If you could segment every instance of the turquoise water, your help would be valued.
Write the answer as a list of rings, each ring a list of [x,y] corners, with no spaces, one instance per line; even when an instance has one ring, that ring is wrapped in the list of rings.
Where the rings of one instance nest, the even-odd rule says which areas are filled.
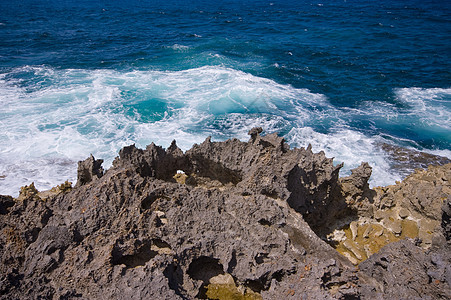
[[[247,130],[260,125],[267,132],[279,132],[291,146],[306,146],[311,143],[315,152],[323,150],[337,162],[344,162],[343,175],[366,160],[374,167],[372,185],[386,185],[402,178],[409,170],[393,169],[391,158],[379,147],[382,142],[451,157],[451,3],[440,1],[236,1],[76,1],[0,1],[0,193],[17,195],[19,187],[34,181],[39,189],[45,189],[69,179],[76,179],[76,162],[92,154],[104,159],[107,168],[121,147],[134,143],[141,148],[152,142],[168,147],[173,138],[184,151],[211,135],[215,141],[235,137],[247,140]]]

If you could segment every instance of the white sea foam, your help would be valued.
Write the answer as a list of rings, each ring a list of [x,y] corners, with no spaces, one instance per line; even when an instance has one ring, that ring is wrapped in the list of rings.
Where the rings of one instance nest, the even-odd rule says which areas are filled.
[[[319,133],[307,126],[302,128],[293,128],[286,136],[288,142],[292,145],[298,147],[307,147],[310,143],[314,152],[324,151],[327,157],[333,157],[336,164],[343,162],[344,165],[340,172],[340,176],[346,176],[351,174],[351,169],[358,167],[363,162],[368,162],[373,169],[370,181],[370,186],[376,186],[392,184],[397,180],[401,180],[401,176],[391,170],[387,155],[384,151],[377,146],[377,142],[384,141],[378,136],[369,137],[359,132],[347,129],[340,129],[328,134]]]
[[[169,47],[170,48],[174,50],[180,52],[187,52],[190,48],[189,46],[177,44],[175,44]]]
[[[394,92],[398,103],[389,103],[376,101],[363,103],[360,109],[355,109],[353,113],[356,115],[364,115],[369,116],[375,121],[380,120],[392,124],[396,124],[408,126],[414,128],[419,131],[424,130],[429,132],[438,134],[443,133],[446,135],[451,129],[451,89],[445,89],[433,88],[429,89],[415,88],[403,88],[399,89],[395,89]]]
[[[187,150],[195,143],[201,143],[209,134],[216,140],[222,140],[232,137],[248,140],[247,131],[254,126],[261,126],[268,132],[289,132],[286,136],[289,143],[296,146],[305,146],[311,142],[314,151],[324,150],[328,156],[334,156],[338,162],[345,162],[344,175],[363,161],[367,161],[374,167],[372,185],[391,184],[400,177],[391,172],[385,156],[374,144],[378,137],[367,136],[346,126],[345,116],[362,114],[363,110],[339,110],[332,106],[324,95],[312,93],[306,89],[299,89],[240,71],[224,67],[210,66],[174,72],[160,71],[140,71],[122,72],[111,70],[62,70],[39,66],[17,68],[0,76],[0,194],[11,194],[17,196],[20,187],[34,181],[39,190],[47,189],[68,179],[76,181],[76,162],[87,157],[92,153],[95,157],[105,159],[104,167],[108,168],[121,147],[134,143],[141,148],[152,142],[167,147],[174,138],[183,150]],[[311,128],[323,124],[333,128],[329,134],[318,133]],[[378,107],[390,111],[389,107]],[[375,109],[370,113],[376,116]]]
[[[407,113],[409,114],[418,116],[420,122],[429,127],[433,126],[447,130],[449,134],[451,131],[451,88],[446,89],[436,88],[425,89],[421,88],[402,88],[400,89],[396,89],[395,92],[399,100],[408,106]]]
[[[272,123],[282,122],[284,118],[309,119],[308,108],[326,101],[324,97],[304,90],[278,84],[273,81],[231,69],[218,67],[206,67],[176,72],[147,71],[120,72],[109,70],[61,70],[35,66],[18,68],[0,77],[0,126],[0,193],[17,195],[19,187],[34,181],[38,189],[47,189],[68,179],[74,181],[76,176],[76,162],[92,154],[97,157],[105,159],[105,167],[109,167],[118,150],[125,145],[135,143],[142,148],[152,141],[167,147],[174,137],[185,151],[195,143],[201,143],[209,134],[221,139],[237,135],[244,138],[248,129],[255,125],[260,125],[268,129],[275,128]],[[148,101],[151,105],[157,102],[162,103],[162,107],[143,111]],[[160,113],[160,117],[147,121],[145,114]],[[33,82],[25,82],[23,78],[32,78]]]

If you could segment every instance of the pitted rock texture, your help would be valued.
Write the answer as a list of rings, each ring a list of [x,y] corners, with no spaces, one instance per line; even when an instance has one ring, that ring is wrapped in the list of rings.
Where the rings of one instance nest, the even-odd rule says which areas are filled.
[[[101,161],[91,157],[79,164],[79,181],[74,189],[67,188],[67,183],[44,197],[31,185],[25,188],[18,199],[0,196],[0,295],[0,299],[196,299],[238,297],[245,299],[274,299],[282,297],[289,299],[373,299],[397,296],[397,284],[405,285],[403,292],[406,298],[421,296],[446,299],[449,295],[449,245],[446,240],[449,221],[449,209],[443,208],[442,229],[427,253],[409,240],[381,250],[383,257],[371,256],[359,270],[316,234],[340,219],[370,213],[367,208],[374,208],[373,191],[368,188],[367,181],[371,172],[370,167],[363,163],[350,177],[339,179],[339,168],[322,153],[314,154],[310,148],[292,149],[276,134],[261,136],[261,127],[250,131],[250,141],[244,142],[234,139],[223,142],[213,142],[209,139],[184,153],[173,142],[167,150],[152,144],[144,150],[131,146],[123,148],[109,170],[103,172]],[[394,263],[393,267],[408,266],[402,256],[416,255],[418,262],[414,279],[406,285],[401,272],[396,278],[382,273],[380,265],[385,258]]]
[[[449,231],[449,217],[447,204],[451,198],[451,164],[440,166],[430,166],[427,170],[418,169],[404,180],[393,185],[385,187],[378,187],[373,190],[361,183],[361,178],[367,178],[370,170],[368,165],[364,164],[353,171],[351,176],[340,179],[342,196],[346,198],[346,203],[358,214],[348,214],[347,221],[343,223],[343,219],[336,219],[334,224],[322,231],[320,235],[326,238],[340,252],[355,264],[362,262],[387,244],[407,238],[416,239],[416,243],[424,249],[430,248],[436,239],[446,238]]]

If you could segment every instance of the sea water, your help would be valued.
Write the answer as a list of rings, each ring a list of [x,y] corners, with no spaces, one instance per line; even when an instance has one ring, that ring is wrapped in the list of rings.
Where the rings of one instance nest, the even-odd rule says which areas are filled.
[[[75,182],[77,162],[91,155],[105,160],[104,166],[109,167],[122,146],[133,144],[141,148],[152,142],[167,147],[174,138],[183,151],[211,136],[214,142],[236,137],[247,141],[247,131],[254,126],[262,126],[266,133],[278,132],[293,147],[305,147],[311,143],[314,152],[323,151],[337,163],[343,162],[342,176],[365,160],[373,167],[372,186],[391,184],[412,170],[393,168],[392,158],[379,146],[384,143],[451,157],[451,2],[422,0],[402,1],[333,0],[327,1],[262,0],[190,1],[167,0],[129,1],[88,1],[25,0],[21,1],[0,1],[0,193],[17,196],[20,186],[33,182],[41,191],[68,180]]]

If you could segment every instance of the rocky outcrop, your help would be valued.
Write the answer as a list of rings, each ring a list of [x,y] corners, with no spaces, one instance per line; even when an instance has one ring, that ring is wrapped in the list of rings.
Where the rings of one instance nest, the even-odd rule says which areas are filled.
[[[417,244],[424,249],[429,249],[433,244],[434,240],[439,240],[447,237],[449,230],[449,202],[451,198],[451,164],[441,166],[430,166],[427,170],[419,169],[409,176],[403,181],[391,186],[377,188],[370,190],[366,187],[360,188],[350,180],[355,174],[341,180],[343,190],[348,203],[357,208],[358,213],[345,224],[337,223],[331,227],[336,229],[328,237],[329,241],[336,247],[338,251],[347,257],[356,264],[366,259],[389,243],[408,238],[415,239]],[[363,175],[356,178],[364,178]]]
[[[431,165],[437,165],[442,166],[451,163],[451,159],[445,157],[424,152],[412,149],[396,146],[385,143],[381,143],[376,145],[382,150],[388,154],[393,169],[402,174],[409,175],[409,170],[422,169],[427,169]]]
[[[407,298],[424,297],[445,298],[449,296],[449,206],[437,206],[433,197],[449,193],[448,168],[438,168],[434,174],[443,178],[440,191],[435,188],[433,193],[412,192],[418,197],[399,202],[396,195],[391,206],[387,206],[390,196],[367,187],[372,168],[364,163],[348,177],[339,179],[340,165],[336,166],[322,153],[314,154],[310,148],[292,149],[276,134],[261,136],[261,127],[249,131],[250,139],[247,143],[235,139],[213,143],[210,138],[184,153],[174,143],[167,149],[151,144],[144,150],[131,146],[123,148],[109,170],[103,171],[100,160],[91,157],[79,164],[79,180],[72,190],[66,182],[49,193],[40,193],[32,186],[25,187],[18,199],[0,196],[0,258],[0,299],[197,299],[274,299],[281,296],[291,299],[374,299],[400,295]],[[343,255],[334,249],[337,245],[332,237],[326,244],[326,236],[364,218],[372,220],[378,211],[399,208],[407,209],[408,214],[420,214],[439,223],[427,251],[417,239],[405,240],[388,245],[355,268],[352,262],[358,262],[353,252]],[[400,268],[409,267],[407,261],[412,255],[417,260],[407,285]],[[405,287],[402,291],[396,288],[400,281]],[[394,268],[399,273],[384,274]]]
[[[76,187],[86,184],[94,180],[103,176],[104,171],[102,166],[103,160],[97,160],[91,155],[89,158],[83,161],[78,162],[77,181]]]
[[[407,240],[401,240],[401,241],[389,244],[379,252],[360,264],[359,267],[361,273],[371,277],[369,286],[362,286],[365,291],[365,295],[370,298],[399,299],[449,299],[451,295],[450,289],[451,281],[451,261],[449,251],[449,247],[441,247],[425,253],[421,248],[417,247],[411,242]],[[379,285],[383,284],[384,291],[383,296],[377,292],[371,295],[375,285]]]

